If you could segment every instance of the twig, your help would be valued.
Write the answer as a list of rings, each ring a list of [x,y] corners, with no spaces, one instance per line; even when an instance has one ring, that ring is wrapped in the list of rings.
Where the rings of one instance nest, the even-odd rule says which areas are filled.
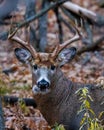
[[[40,11],[40,12],[33,16],[22,22],[18,24],[17,23],[17,28],[20,28],[26,25],[35,20],[43,15],[51,9],[52,9],[62,4],[67,1],[69,0],[59,0],[61,1],[57,1],[53,3],[52,3],[46,8]],[[0,39],[5,40],[3,39],[7,39],[9,32],[9,31],[5,32],[4,32],[0,34]]]
[[[66,26],[67,26],[72,33],[75,34],[75,31],[69,23],[69,22],[64,19],[60,13],[60,17],[61,23],[62,21],[65,25]]]
[[[85,52],[91,51],[95,49],[96,49],[97,45],[103,41],[104,41],[104,36],[103,36],[97,40],[93,43],[87,46],[82,47],[80,50],[78,50],[77,54],[79,55]]]
[[[83,16],[95,22],[96,22],[96,17],[97,19],[96,15],[97,16],[94,12],[88,10],[73,3],[68,1],[69,2],[65,2],[62,6],[63,6],[71,11],[76,14],[80,16],[82,15]]]
[[[69,0],[59,0],[61,1],[57,1],[53,3],[52,3],[46,8],[42,10],[34,16],[31,17],[25,21],[24,21],[17,25],[18,28],[20,28],[31,22],[35,20],[46,13],[47,12],[51,9],[52,9],[62,4],[67,1]]]
[[[68,1],[68,2],[63,3],[63,5],[61,6],[63,6],[71,11],[76,14],[80,17],[83,16],[81,17],[85,17],[89,20],[93,22],[98,26],[104,26],[104,17],[97,14],[89,10],[82,7],[80,7],[80,6]]]
[[[87,35],[87,36],[82,39],[82,42],[85,44],[89,45],[93,43],[93,34],[90,26],[87,19],[85,18],[83,18],[83,26]]]
[[[66,8],[62,6],[60,6],[61,9],[66,16],[73,21],[77,20],[77,23],[80,24],[80,20],[79,16]]]

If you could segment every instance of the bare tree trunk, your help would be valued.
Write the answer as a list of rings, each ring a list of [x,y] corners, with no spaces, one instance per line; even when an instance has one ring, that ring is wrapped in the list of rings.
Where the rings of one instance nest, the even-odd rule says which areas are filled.
[[[0,130],[4,130],[5,128],[3,115],[2,106],[1,99],[1,95],[0,97]]]
[[[47,13],[46,13],[40,17],[39,20],[39,38],[40,42],[39,43],[39,47],[40,51],[45,52],[46,47],[47,43]],[[46,8],[50,5],[49,4],[48,0],[43,0],[42,3],[42,9]]]
[[[59,8],[58,7],[54,9],[55,14],[57,19],[58,28],[59,32],[59,40],[60,44],[63,43],[63,31],[62,27],[61,22],[59,11]]]
[[[17,6],[18,0],[3,0],[0,4],[0,19],[2,19],[6,17],[13,11],[17,9]]]
[[[26,8],[25,16],[25,20],[26,20],[35,15],[36,15],[36,0],[25,0]],[[37,46],[38,41],[37,34],[36,36],[36,31],[33,25],[34,24],[28,24],[26,25],[30,25],[30,34],[28,38],[30,39],[28,39],[35,49],[36,47],[37,49],[38,44]],[[28,35],[28,34],[27,33],[27,35]],[[27,36],[26,35],[26,37],[27,37]]]

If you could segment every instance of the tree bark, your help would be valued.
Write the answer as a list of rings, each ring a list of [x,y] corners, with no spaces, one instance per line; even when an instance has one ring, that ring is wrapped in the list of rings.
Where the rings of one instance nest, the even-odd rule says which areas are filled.
[[[99,14],[94,13],[94,12],[80,6],[68,1],[68,2],[63,3],[63,5],[62,6],[66,8],[72,12],[80,17],[82,16],[82,17],[86,18],[91,21],[91,22],[96,24],[98,26],[104,26],[104,17],[99,15]]]
[[[17,9],[18,0],[3,0],[0,4],[0,19],[4,19],[6,17],[13,11]]]
[[[39,18],[39,49],[41,52],[45,52],[45,51],[47,44],[47,26],[48,22],[47,19],[48,21],[47,12]],[[44,9],[48,7],[49,5],[49,4],[48,0],[43,0],[42,3],[42,9]]]
[[[4,130],[5,129],[5,125],[4,120],[2,107],[1,96],[0,97],[0,130]]]
[[[3,96],[2,99],[4,102],[4,103],[13,105],[17,103],[20,99],[19,97],[9,96]],[[22,99],[24,102],[26,106],[33,106],[35,109],[37,105],[34,99],[32,98],[22,98]]]

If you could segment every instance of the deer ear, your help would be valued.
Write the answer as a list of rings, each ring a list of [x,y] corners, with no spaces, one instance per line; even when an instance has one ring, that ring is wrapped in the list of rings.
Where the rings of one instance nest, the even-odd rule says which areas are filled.
[[[72,48],[67,48],[63,50],[59,53],[58,58],[59,66],[61,67],[65,64],[69,62],[73,59],[76,54],[76,48],[74,47],[70,47]]]
[[[24,63],[28,63],[31,58],[32,58],[31,54],[28,50],[21,48],[16,48],[15,51],[14,51],[17,58],[20,62]]]

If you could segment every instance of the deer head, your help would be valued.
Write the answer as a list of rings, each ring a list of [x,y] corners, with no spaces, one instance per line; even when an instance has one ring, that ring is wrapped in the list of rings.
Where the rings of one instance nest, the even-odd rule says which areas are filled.
[[[16,48],[15,50],[15,54],[18,60],[24,63],[30,64],[32,70],[33,84],[32,89],[34,94],[45,94],[50,92],[51,90],[51,88],[52,76],[53,78],[57,70],[57,68],[61,67],[66,63],[67,63],[72,60],[76,53],[76,49],[75,47],[67,48],[66,47],[71,43],[77,40],[79,40],[80,36],[80,35],[79,31],[75,28],[76,29],[76,33],[75,36],[70,39],[62,44],[58,44],[52,53],[46,53],[36,52],[36,51],[32,46],[32,45],[27,42],[25,42],[18,37],[14,35],[16,32],[9,35],[9,39],[13,40],[17,42],[23,46],[23,48]]]

